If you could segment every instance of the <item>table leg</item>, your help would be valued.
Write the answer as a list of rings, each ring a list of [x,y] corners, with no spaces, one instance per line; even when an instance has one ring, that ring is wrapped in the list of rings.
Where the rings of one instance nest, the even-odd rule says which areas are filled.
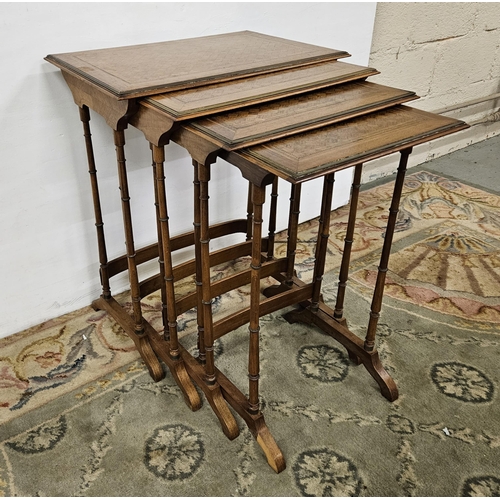
[[[252,239],[252,219],[253,215],[252,192],[252,183],[250,182],[248,183],[247,206],[247,229],[246,240],[248,241]]]
[[[262,209],[265,199],[265,187],[253,185],[252,191],[253,211],[253,229],[251,275],[250,310],[249,335],[250,333],[248,370],[249,386],[248,413],[256,416],[260,414],[259,389],[260,366],[259,357],[259,335],[260,331],[259,320],[260,290],[260,272],[262,265],[261,247],[262,243]],[[263,419],[256,421],[260,424],[253,429],[257,441],[263,450],[270,465],[277,473],[285,469],[285,462],[283,456]]]
[[[298,233],[298,224],[300,212],[301,184],[293,184],[291,188],[290,207],[287,242],[287,268],[285,284],[288,288],[291,286],[294,273],[296,252]]]
[[[210,177],[210,167],[199,163],[200,199],[200,234],[202,289],[203,322],[204,328],[204,338],[206,358],[204,380],[196,380],[200,387],[204,392],[210,404],[221,424],[223,432],[229,439],[233,439],[239,435],[239,428],[222,395],[221,390],[216,378],[216,372],[214,360],[213,333],[212,303],[210,277],[209,224],[209,205],[208,184]]]
[[[121,193],[123,221],[125,233],[127,260],[133,310],[133,328],[129,324],[128,319],[116,301],[110,297],[106,298],[102,297],[92,303],[95,309],[106,309],[124,327],[127,334],[131,337],[148,369],[153,380],[158,381],[164,377],[164,371],[150,344],[144,325],[140,301],[140,292],[135,254],[130,203],[124,147],[125,139],[123,130],[114,130],[114,139],[117,160],[119,183]]]
[[[268,243],[267,260],[269,261],[273,259],[274,255],[275,233],[276,229],[277,207],[278,195],[278,177],[275,177],[272,184],[271,198],[270,209],[269,222]]]
[[[198,335],[197,344],[199,353],[198,358],[199,362],[204,365],[206,362],[203,311],[202,278],[201,255],[201,215],[200,194],[199,163],[193,160],[194,172],[193,188],[194,194],[194,219],[193,223],[194,229],[195,255],[195,279],[197,299],[197,325]]]
[[[334,180],[334,174],[330,174],[324,177],[323,198],[321,213],[321,218],[320,231],[318,231],[318,236],[316,248],[316,257],[313,275],[313,287],[311,307],[312,312],[316,312],[319,306],[321,286],[323,277],[326,260],[326,255],[328,243],[328,239],[330,234],[330,222]]]
[[[325,304],[321,298],[320,291],[325,262],[329,232],[331,204],[332,199],[333,179],[326,175],[323,193],[321,215],[318,234],[318,241],[316,253],[316,260],[313,281],[313,288],[310,299],[301,303],[302,308],[288,313],[283,317],[291,323],[298,322],[313,324],[338,341],[347,349],[350,358],[357,363],[361,362],[378,384],[384,397],[393,402],[398,396],[398,391],[394,381],[383,367],[376,349],[368,350],[364,342],[354,334],[344,325],[336,319],[334,311]],[[377,300],[381,300],[382,291],[379,286]],[[294,281],[299,286],[305,286],[295,277]],[[396,196],[399,191],[399,187],[395,188]],[[390,240],[387,244],[390,251]]]
[[[385,281],[394,232],[404,181],[409,155],[413,152],[411,148],[401,151],[400,162],[398,168],[389,214],[382,251],[372,303],[370,317],[365,342],[365,348],[368,352],[374,350],[375,342],[376,330],[381,308]]]
[[[353,241],[359,194],[361,182],[362,164],[358,164],[355,168],[352,187],[350,204],[348,222],[345,239],[339,276],[339,281],[334,316],[337,321],[347,327],[347,322],[343,315],[343,311],[345,295],[349,271],[349,267]]]
[[[152,146],[156,177],[156,192],[158,203],[158,210],[161,239],[161,245],[164,268],[164,282],[165,292],[169,339],[165,344],[165,349],[157,350],[158,354],[167,365],[182,392],[187,405],[194,411],[201,407],[201,400],[188,374],[180,354],[177,327],[177,316],[172,259],[171,255],[168,216],[165,185],[164,164],[165,158],[164,147]]]
[[[158,259],[160,276],[165,276],[162,237],[160,217],[160,212],[157,177],[157,170],[153,152],[153,147],[151,143],[150,146],[152,153],[152,162],[153,178],[155,202],[155,209],[157,226],[158,248]],[[163,336],[167,342],[169,339],[167,308],[167,298],[165,280],[162,279],[160,287],[162,312]]]
[[[263,294],[267,297],[272,297],[290,289],[292,285],[295,272],[295,261],[298,231],[298,223],[300,212],[301,184],[292,184],[291,189],[289,215],[287,234],[287,269],[285,279],[278,285],[273,285],[264,289]]]
[[[259,314],[260,292],[261,249],[262,229],[262,209],[265,198],[265,188],[259,187],[254,185],[252,198],[253,206],[253,231],[252,250],[251,273],[250,308],[250,316],[249,331],[250,335],[248,372],[249,382],[249,405],[251,413],[256,414],[259,412],[258,384],[259,376]]]
[[[83,125],[89,171],[91,183],[97,238],[100,266],[100,277],[102,289],[102,297],[105,299],[111,297],[111,294],[108,271],[108,263],[102,214],[97,177],[97,172],[96,168],[92,141],[90,127],[90,115],[88,106],[83,106],[79,108],[81,121]]]

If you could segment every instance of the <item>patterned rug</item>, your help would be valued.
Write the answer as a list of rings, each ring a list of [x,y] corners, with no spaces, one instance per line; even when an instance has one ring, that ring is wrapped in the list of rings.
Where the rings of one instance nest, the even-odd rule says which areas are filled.
[[[394,242],[378,335],[378,346],[383,363],[398,385],[401,397],[392,404],[386,401],[365,369],[351,364],[341,346],[312,326],[285,323],[281,311],[264,317],[261,323],[261,392],[266,422],[287,459],[287,469],[278,476],[269,468],[261,450],[239,418],[241,435],[233,441],[227,441],[207,403],[198,412],[190,413],[170,375],[157,384],[150,379],[131,342],[105,313],[86,308],[0,340],[0,494],[11,496],[500,496],[500,404],[498,395],[500,380],[500,197],[428,172],[419,172],[407,176]],[[392,191],[392,183],[361,192],[345,310],[351,330],[364,337],[370,302]],[[216,342],[216,363],[243,391],[246,387],[247,328],[243,327]],[[323,292],[326,303],[334,302],[348,207],[332,212],[330,244]],[[306,281],[311,276],[317,219],[301,225],[297,257],[298,276]],[[248,287],[220,296],[214,303],[215,318],[248,301]],[[189,349],[195,349],[195,315],[192,310],[178,319],[182,338]],[[157,293],[145,298],[145,317],[159,330],[162,317]],[[214,269],[213,280],[249,262],[244,260]],[[284,254],[287,233],[277,236],[277,255]],[[121,294],[118,300],[130,308],[128,294]]]

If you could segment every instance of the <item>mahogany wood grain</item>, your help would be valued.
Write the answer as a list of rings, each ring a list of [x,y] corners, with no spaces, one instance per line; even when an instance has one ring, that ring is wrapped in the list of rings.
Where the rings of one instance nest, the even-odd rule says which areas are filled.
[[[302,305],[303,309],[289,312],[283,316],[289,323],[301,322],[313,324],[344,346],[353,358],[359,358],[361,362],[379,386],[382,394],[388,401],[395,401],[398,397],[398,390],[394,381],[384,368],[382,364],[377,350],[367,351],[364,347],[363,341],[348,329],[333,318],[333,310],[327,306],[324,302],[320,301],[318,311],[312,312],[310,308],[310,301],[305,301]]]
[[[312,284],[301,284],[301,286],[296,286],[295,277],[291,287],[287,288],[279,294],[268,297],[260,301],[258,311],[259,316],[266,315],[294,304],[298,304],[306,300],[311,296],[312,290]],[[215,340],[238,328],[248,323],[251,311],[251,306],[238,311],[230,315],[220,319],[215,322],[213,328],[213,334]]]
[[[139,281],[135,250],[130,199],[127,174],[125,154],[124,150],[125,142],[124,132],[114,130],[114,141],[116,153],[120,192],[123,223],[125,234],[125,238],[127,263],[131,293],[131,297],[136,336],[144,335],[144,329],[140,297]]]
[[[161,94],[146,98],[141,103],[145,106],[161,110],[163,115],[174,121],[186,120],[233,109],[240,109],[247,106],[296,95],[351,81],[360,80],[376,75],[378,71],[372,68],[336,61],[329,61],[298,68],[294,68],[217,84],[207,85],[203,87]]]
[[[51,55],[45,59],[60,68],[79,108],[84,131],[94,205],[103,293],[92,305],[106,310],[133,340],[155,382],[165,375],[159,359],[167,365],[191,410],[197,410],[202,404],[193,382],[201,388],[228,438],[233,440],[240,432],[227,403],[243,418],[276,473],[285,469],[285,459],[264,421],[259,402],[259,317],[297,303],[301,308],[286,314],[287,321],[312,323],[345,346],[352,361],[363,363],[390,402],[399,397],[396,385],[381,363],[375,344],[377,322],[381,308],[386,273],[408,157],[413,146],[467,128],[466,123],[401,105],[417,97],[414,93],[364,81],[377,70],[336,61],[348,53],[246,31],[200,38]],[[365,340],[361,340],[348,329],[343,313],[344,292],[348,274],[362,163],[396,152],[401,154]],[[89,121],[89,108],[97,111],[114,131],[127,254],[108,261]],[[158,243],[135,250],[124,148],[124,130],[130,123],[142,131],[152,147]],[[328,242],[334,172],[355,165],[356,167],[335,311],[322,302],[321,288]],[[194,230],[172,237],[169,230],[164,167],[164,146],[171,140],[186,148],[194,161]],[[209,192],[210,166],[219,156],[238,168],[250,184],[246,218],[209,226]],[[325,178],[312,282],[307,284],[298,279],[294,270],[301,183],[317,177]],[[249,327],[248,377],[248,398],[214,365],[214,340],[247,323]],[[286,258],[273,257],[278,176],[292,183]],[[213,321],[212,301],[217,296],[250,283],[250,306]],[[177,315],[196,306],[199,356],[196,360],[180,343],[177,334]],[[141,298],[157,289],[161,290],[164,336],[159,335],[142,316]],[[129,315],[110,294],[109,278],[127,269],[129,274],[133,314]],[[211,280],[211,266],[250,255],[251,267],[216,281]],[[235,233],[244,233],[247,241],[210,253],[209,239]],[[139,284],[137,265],[158,257],[160,273]],[[273,184],[268,238],[262,238],[263,209],[266,185]],[[175,297],[174,281],[194,275],[195,287],[182,297]],[[172,252],[194,245],[194,258],[173,267]],[[261,300],[261,279],[272,275],[280,284],[263,291],[266,298]]]
[[[335,319],[346,326],[346,321],[343,315],[344,301],[349,271],[349,267],[353,241],[360,187],[361,186],[362,164],[357,164],[355,168],[352,185],[348,222],[344,243],[339,279],[334,316]]]
[[[170,246],[170,237],[169,220],[166,196],[166,192],[164,168],[165,157],[164,148],[152,145],[153,157],[155,165],[158,206],[158,220],[160,228],[161,244],[164,275],[164,283],[166,298],[166,303],[168,326],[168,336],[170,343],[170,356],[175,360],[180,358],[177,325],[177,316],[172,257],[172,252]]]
[[[238,151],[220,153],[223,158],[237,166],[240,162],[247,168],[252,164],[295,183],[318,177],[367,161],[371,160],[468,128],[468,125],[461,121],[401,105],[397,105],[391,108],[343,122]]]
[[[320,61],[334,60],[349,56],[347,52],[284,39],[249,31],[231,33],[163,42],[47,55],[45,59],[58,67],[85,78],[103,92],[109,93],[120,99],[156,94],[162,91],[200,86],[209,82],[224,81],[248,75],[268,72],[289,67],[297,67]]]
[[[318,310],[320,298],[321,287],[326,261],[326,255],[328,240],[330,233],[330,222],[331,208],[333,196],[334,179],[334,173],[324,176],[321,212],[321,220],[320,229],[318,232],[316,247],[316,255],[313,273],[313,289],[311,299],[311,310],[314,312]]]
[[[96,90],[95,87],[86,80],[63,70],[62,74],[72,93],[74,101],[79,107],[86,106],[96,112],[103,117],[108,125],[114,130],[124,130],[127,126],[129,119],[137,110],[137,105],[135,100],[129,100],[119,101],[114,97]]]
[[[300,211],[301,189],[301,184],[296,184],[291,186],[291,191],[289,212],[289,216],[287,236],[287,267],[285,285],[291,286],[295,268],[295,261],[298,231],[298,226]]]
[[[416,93],[367,82],[356,81],[312,92],[251,107],[198,119],[185,126],[198,130],[209,137],[211,141],[228,150],[238,149],[299,133],[342,121],[416,99]]]
[[[128,336],[132,339],[146,366],[152,379],[156,382],[160,381],[165,377],[165,373],[159,361],[150,344],[148,334],[140,335],[137,334],[133,318],[129,315],[119,303],[112,297],[106,298],[101,297],[92,302],[92,307],[96,310],[104,310],[121,326]]]
[[[152,167],[154,191],[154,201],[156,218],[158,245],[158,254],[159,274],[160,280],[156,289],[160,288],[161,305],[162,315],[163,333],[165,340],[169,340],[170,338],[168,323],[168,313],[167,296],[166,283],[164,278],[165,274],[165,265],[163,249],[163,243],[161,223],[161,212],[159,200],[159,192],[157,179],[158,175],[155,158],[155,154],[151,144],[150,144],[152,156]],[[150,293],[144,294],[144,289],[143,282],[139,283],[141,299]]]
[[[79,108],[81,121],[83,126],[86,149],[91,185],[94,210],[95,222],[99,255],[100,269],[100,277],[102,289],[102,295],[105,299],[111,297],[108,266],[108,261],[102,213],[95,160],[90,128],[90,114],[87,106],[83,106]]]
[[[268,232],[268,241],[267,260],[272,260],[274,256],[274,249],[277,214],[278,192],[278,176],[273,180],[272,187],[270,197],[271,198],[270,205],[269,221]]]
[[[201,208],[200,199],[201,193],[200,186],[199,173],[200,165],[195,161],[193,161],[193,208],[194,206],[193,228],[195,248],[195,290],[193,295],[196,299],[197,329],[197,336],[198,358],[201,363],[205,365],[206,359],[205,338],[204,331],[203,290],[202,285],[203,273],[201,259],[202,254],[201,243]],[[191,302],[186,305],[177,303],[177,307],[180,314],[185,311],[189,310],[193,306]]]
[[[413,149],[409,148],[402,151],[396,177],[389,213],[377,275],[371,306],[370,316],[364,346],[367,351],[371,351],[374,349],[377,324],[380,314],[386,275],[387,273],[390,254],[395,227],[404,181],[409,156]]]

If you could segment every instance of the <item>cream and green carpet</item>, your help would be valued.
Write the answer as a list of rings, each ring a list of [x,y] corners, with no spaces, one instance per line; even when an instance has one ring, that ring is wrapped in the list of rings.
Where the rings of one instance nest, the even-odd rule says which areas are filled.
[[[385,400],[364,368],[350,363],[344,348],[312,326],[285,323],[280,312],[264,317],[261,323],[261,390],[265,419],[287,461],[286,470],[277,476],[268,465],[258,445],[240,420],[241,435],[232,442],[226,439],[207,403],[197,412],[189,412],[171,376],[156,384],[149,377],[128,338],[105,313],[86,308],[0,340],[0,493],[10,496],[500,496],[500,196],[424,170],[408,175],[398,221],[379,330],[378,347],[384,364],[399,386],[400,398],[392,404]],[[393,185],[384,185],[362,192],[346,304],[346,315],[351,329],[363,337],[368,319],[370,301]],[[216,363],[244,391],[246,387],[247,332],[245,326],[217,341]],[[333,211],[328,259],[323,291],[326,303],[333,303],[348,208]],[[301,226],[297,271],[302,279],[310,278],[313,262],[311,247],[318,221],[312,221]],[[213,311],[220,314],[248,299],[247,288],[217,299]],[[195,314],[190,311],[178,319],[184,343],[194,349]],[[144,300],[147,319],[160,328],[160,304],[157,294]],[[286,234],[278,237],[278,253],[284,250]],[[127,304],[127,294],[119,298]]]

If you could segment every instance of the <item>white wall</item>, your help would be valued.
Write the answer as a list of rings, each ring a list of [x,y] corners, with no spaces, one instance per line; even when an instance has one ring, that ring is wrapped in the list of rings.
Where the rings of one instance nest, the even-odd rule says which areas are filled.
[[[329,3],[0,3],[0,166],[1,170],[0,223],[0,338],[51,318],[87,305],[100,294],[95,230],[82,131],[76,107],[59,70],[42,59],[48,54],[161,41],[237,31],[246,29],[323,46],[347,50],[354,56],[348,62],[367,65],[376,4]],[[156,241],[149,150],[139,131],[130,128],[127,132],[127,161],[130,174],[131,196],[137,247]],[[125,252],[111,134],[101,118],[93,113],[91,121],[110,259]],[[192,168],[186,153],[175,144],[167,147],[168,195],[173,234],[192,228],[191,192]],[[241,202],[246,185],[234,168],[222,165],[213,168],[212,199],[219,204],[211,207],[214,221],[240,215],[246,204]],[[337,203],[347,200],[350,179],[348,174],[336,184],[339,192]],[[116,293],[127,287],[126,275],[112,280],[112,291]],[[289,191],[282,190],[284,202]],[[310,216],[316,216],[317,210],[314,206]]]
[[[455,107],[476,99],[500,93],[500,2],[407,2],[380,2],[377,7],[370,61],[370,65],[382,72],[369,80],[414,91],[420,96],[419,100],[411,102],[410,106],[433,112],[438,112],[451,106]],[[446,112],[447,116],[461,119],[474,126],[469,129],[415,148],[409,163],[411,167],[500,133],[500,98]],[[375,179],[394,172],[397,167],[397,160],[390,158],[370,163],[364,171],[363,182]]]

